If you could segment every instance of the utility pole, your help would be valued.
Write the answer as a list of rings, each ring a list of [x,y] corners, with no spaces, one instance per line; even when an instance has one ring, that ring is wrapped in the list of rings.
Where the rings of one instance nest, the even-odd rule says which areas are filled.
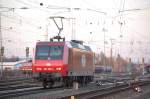
[[[114,70],[113,59],[112,57],[113,53],[113,41],[116,39],[110,39],[111,44],[110,53],[110,64]]]
[[[105,38],[105,34],[106,30],[107,29],[103,28],[104,36],[104,57],[105,55],[104,60],[104,66],[106,66],[106,60],[105,47],[105,42],[106,44]]]
[[[26,47],[26,61],[28,61],[29,55],[29,47]]]
[[[145,72],[144,68],[146,67],[143,65],[145,65],[144,61],[144,57],[142,57],[142,74],[144,77]]]
[[[128,61],[127,72],[130,73],[128,74],[132,76],[132,65],[131,67],[132,62],[131,57],[129,57]]]
[[[1,11],[0,14],[0,61],[1,65],[0,63],[1,69],[1,79],[3,76],[3,54],[2,50],[3,46],[3,41],[1,28]]]

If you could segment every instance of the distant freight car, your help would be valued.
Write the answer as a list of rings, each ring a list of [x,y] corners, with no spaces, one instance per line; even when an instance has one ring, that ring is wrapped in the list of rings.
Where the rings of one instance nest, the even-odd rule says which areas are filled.
[[[150,66],[148,65],[149,66],[145,66],[144,71],[145,73],[150,74]]]
[[[34,55],[32,70],[35,77],[39,79],[43,82],[43,87],[46,88],[47,86],[52,87],[55,83],[56,82],[60,82],[65,86],[70,86],[72,85],[74,81],[83,84],[85,84],[93,80],[95,68],[94,67],[94,55],[90,47],[88,46],[83,45],[81,42],[73,41],[68,42],[62,41],[64,42],[57,41],[59,42],[37,42],[35,52],[35,57]]]
[[[95,69],[95,74],[111,74],[112,70],[112,67],[110,66],[96,66]]]

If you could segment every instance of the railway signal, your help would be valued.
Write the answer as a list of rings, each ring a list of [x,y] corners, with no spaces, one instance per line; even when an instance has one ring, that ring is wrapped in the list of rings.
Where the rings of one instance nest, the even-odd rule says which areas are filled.
[[[3,77],[3,61],[4,51],[4,47],[2,47],[4,46],[0,47],[0,61],[1,71],[1,75],[0,76]]]
[[[29,47],[26,47],[26,57],[29,57]]]
[[[3,56],[4,54],[4,47],[1,47],[0,51],[0,55]]]

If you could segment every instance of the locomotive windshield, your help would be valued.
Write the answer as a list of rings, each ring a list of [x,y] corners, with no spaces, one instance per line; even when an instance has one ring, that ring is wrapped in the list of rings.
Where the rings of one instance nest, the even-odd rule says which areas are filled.
[[[38,45],[36,48],[36,59],[43,60],[61,60],[63,57],[63,48],[65,47],[61,46],[57,46],[59,45],[54,46],[53,44],[53,46],[45,45]]]

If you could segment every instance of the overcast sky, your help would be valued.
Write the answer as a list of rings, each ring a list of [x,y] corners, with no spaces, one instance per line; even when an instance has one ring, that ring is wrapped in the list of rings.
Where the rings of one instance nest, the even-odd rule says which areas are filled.
[[[57,34],[58,32],[57,28],[54,23],[49,17],[54,16],[62,16],[67,19],[63,19],[64,29],[60,35],[65,36],[68,41],[72,39],[77,39],[86,41],[91,44],[96,45],[102,52],[104,48],[104,39],[106,42],[106,54],[108,55],[110,54],[111,40],[109,39],[113,39],[112,43],[113,51],[113,55],[116,56],[119,52],[124,58],[132,57],[136,61],[142,57],[145,57],[147,61],[150,59],[149,52],[150,44],[150,27],[149,29],[150,23],[150,0],[0,0],[0,6],[2,31],[4,43],[3,45],[6,46],[6,53],[5,51],[6,56],[18,55],[18,53],[21,57],[25,56],[25,47],[29,45],[32,54],[32,49],[34,45],[37,40],[43,40],[47,39],[45,35],[48,31],[48,38],[53,36]],[[59,26],[61,26],[59,20],[56,21],[59,22]]]

